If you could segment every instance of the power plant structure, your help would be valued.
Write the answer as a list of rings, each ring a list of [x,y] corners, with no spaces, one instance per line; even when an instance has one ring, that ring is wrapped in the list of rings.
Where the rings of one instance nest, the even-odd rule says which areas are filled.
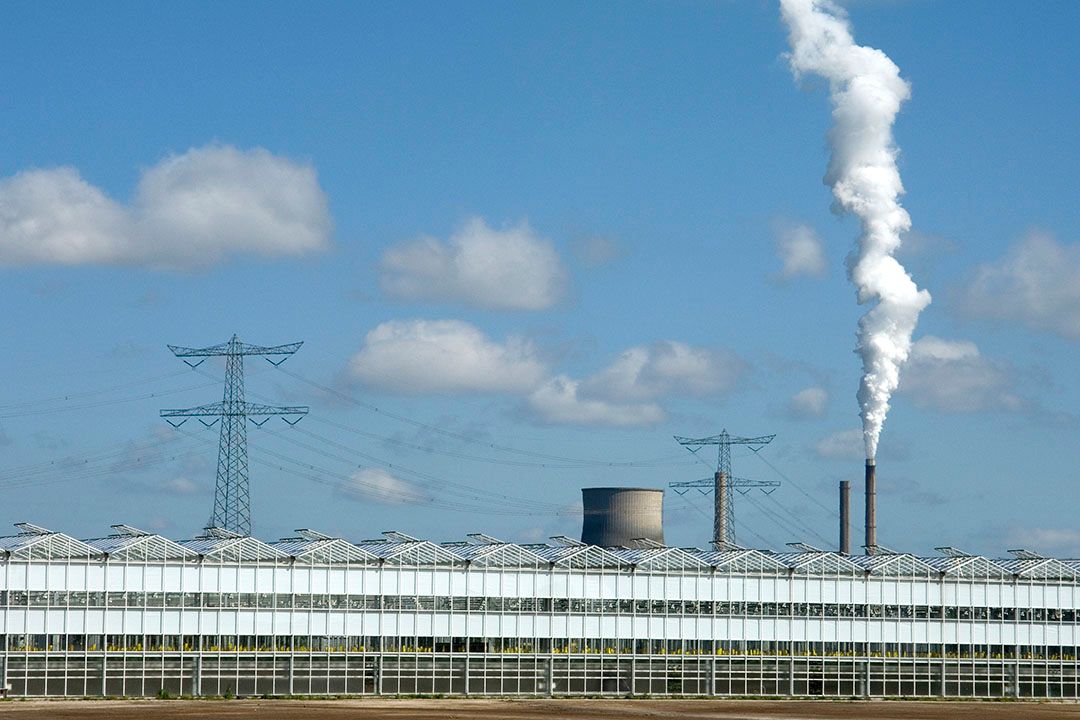
[[[877,538],[876,505],[876,459],[868,458],[865,463],[865,548],[867,554],[874,554],[878,551]]]
[[[850,534],[850,481],[840,481],[839,518],[840,522],[839,535],[839,552],[846,555],[851,555]]]
[[[583,516],[581,543],[603,547],[634,546],[644,543],[662,547],[664,542],[663,529],[663,489],[616,488],[582,488]]]

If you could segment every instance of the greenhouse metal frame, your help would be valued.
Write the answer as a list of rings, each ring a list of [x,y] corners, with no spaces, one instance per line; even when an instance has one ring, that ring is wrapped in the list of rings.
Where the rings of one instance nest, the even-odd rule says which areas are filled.
[[[479,533],[462,542],[439,544],[388,531],[382,539],[351,542],[309,530],[273,543],[210,528],[202,537],[180,542],[120,524],[109,537],[86,540],[23,523],[18,534],[0,539],[0,688],[12,696],[146,696],[158,694],[205,696],[377,695],[975,697],[1080,697],[1077,623],[1080,612],[1080,563],[1020,553],[1010,560],[996,560],[948,549],[942,557],[923,558],[901,553],[850,556],[803,546],[788,554],[745,549],[714,551],[670,547],[600,548],[562,538],[556,545],[505,543]]]

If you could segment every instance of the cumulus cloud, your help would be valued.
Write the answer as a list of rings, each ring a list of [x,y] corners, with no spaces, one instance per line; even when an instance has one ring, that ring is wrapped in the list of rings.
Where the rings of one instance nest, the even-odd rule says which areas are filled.
[[[527,397],[527,406],[540,421],[554,424],[628,426],[655,424],[665,419],[667,413],[656,403],[626,403],[583,397],[579,391],[581,383],[562,374],[551,379]]]
[[[403,504],[430,502],[430,495],[417,488],[410,482],[397,477],[382,469],[376,468],[363,468],[351,474],[341,490],[344,494],[355,499],[373,500],[387,504]]]
[[[804,224],[779,227],[776,239],[777,252],[782,264],[778,279],[786,281],[799,276],[822,277],[827,267],[823,244],[820,238],[812,228]]]
[[[384,322],[369,332],[345,371],[346,379],[389,392],[414,395],[448,393],[498,393],[521,398],[525,413],[544,423],[561,424],[626,426],[655,424],[668,416],[659,401],[675,397],[712,397],[730,391],[746,369],[746,362],[732,353],[667,340],[627,349],[605,368],[582,380],[553,372],[533,343],[515,335],[498,342],[473,325],[459,320],[410,320]]]
[[[637,346],[624,351],[611,365],[583,382],[580,389],[585,396],[608,401],[629,400],[639,401],[672,396],[706,397],[730,390],[746,369],[746,363],[733,353],[688,345],[681,342],[666,340],[647,346]]]
[[[954,413],[977,412],[991,410],[1016,411],[1025,409],[1029,404],[1014,392],[1013,369],[1007,364],[983,356],[975,343],[962,340],[949,340],[927,335],[914,343],[900,392],[908,397],[919,407]]]
[[[0,181],[0,265],[21,266],[38,264],[138,266],[157,269],[188,270],[210,266],[230,255],[246,253],[267,256],[297,255],[325,249],[332,228],[327,203],[313,168],[272,154],[261,148],[245,151],[222,145],[210,145],[169,157],[143,172],[131,204],[121,204],[82,178],[74,167],[28,170]]]
[[[1052,332],[1072,341],[1080,341],[1080,244],[1062,244],[1046,233],[1033,232],[1009,250],[1006,256],[997,263],[986,264],[977,268],[971,281],[960,293],[960,307],[968,316],[984,319],[1021,323],[1032,330]]]
[[[855,460],[864,458],[864,437],[861,429],[852,429],[836,432],[818,441],[815,447],[815,451],[818,456],[826,459]]]
[[[348,372],[351,378],[380,389],[407,394],[440,393],[526,393],[537,387],[547,375],[547,368],[531,342],[518,337],[511,337],[500,343],[489,338],[475,326],[459,320],[390,321],[379,325],[368,333],[361,348],[351,360]]]
[[[1072,528],[1020,528],[1011,530],[1008,537],[1009,546],[1058,556],[1075,557],[1080,556],[1080,531]]]
[[[430,237],[424,237],[391,248],[384,253],[381,263],[383,289],[396,298],[415,301],[459,302],[471,306],[491,309],[540,310],[556,304],[564,295],[567,282],[567,272],[551,242],[537,235],[525,222],[502,230],[490,228],[482,218],[477,217],[470,220],[446,242]]]
[[[745,361],[732,353],[687,345],[666,339],[647,346],[636,346],[621,353],[612,364],[582,381],[561,375],[550,379],[527,398],[527,407],[540,421],[556,424],[627,426],[656,424],[668,416],[657,400],[676,396],[699,397],[713,396],[731,390],[746,368]]]
[[[828,392],[822,387],[808,387],[793,395],[788,404],[788,415],[793,418],[800,419],[818,418],[824,415],[828,400]]]

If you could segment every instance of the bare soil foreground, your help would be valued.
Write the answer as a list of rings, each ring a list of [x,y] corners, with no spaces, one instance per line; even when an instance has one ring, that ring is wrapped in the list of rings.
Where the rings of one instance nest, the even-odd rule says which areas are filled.
[[[1067,703],[874,701],[870,702],[697,700],[477,700],[455,699],[368,699],[356,700],[106,701],[22,701],[0,702],[0,716],[5,720],[23,718],[47,718],[51,720],[163,720],[205,718],[240,720],[334,720],[347,718],[361,720],[656,720],[668,717],[683,720],[838,720],[861,718],[876,720],[1052,720],[1080,718],[1080,704]]]

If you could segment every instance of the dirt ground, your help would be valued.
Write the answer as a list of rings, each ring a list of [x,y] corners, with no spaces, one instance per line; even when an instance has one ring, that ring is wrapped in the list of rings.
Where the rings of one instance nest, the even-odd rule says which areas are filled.
[[[161,720],[206,718],[238,720],[334,720],[345,718],[364,720],[653,720],[668,718],[691,720],[845,720],[859,717],[874,720],[1052,720],[1080,718],[1080,704],[1070,703],[873,701],[869,702],[718,700],[555,700],[367,699],[316,701],[294,700],[166,701],[0,701],[0,716],[5,720],[24,718],[47,718],[51,720]]]

